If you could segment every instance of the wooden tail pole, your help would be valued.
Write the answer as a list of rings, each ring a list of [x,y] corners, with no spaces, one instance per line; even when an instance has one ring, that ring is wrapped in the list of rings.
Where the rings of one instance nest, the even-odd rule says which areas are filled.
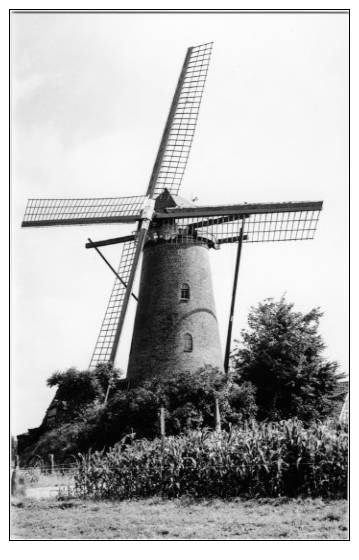
[[[243,233],[245,218],[243,218],[238,243],[236,260],[234,278],[232,293],[231,305],[227,337],[225,355],[224,365],[224,369],[226,373],[228,372],[232,332],[235,303],[237,287],[238,277],[242,246],[243,238]]]

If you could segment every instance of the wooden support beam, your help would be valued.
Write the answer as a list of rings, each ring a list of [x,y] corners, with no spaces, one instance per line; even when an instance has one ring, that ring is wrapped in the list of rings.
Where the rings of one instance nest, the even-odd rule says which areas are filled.
[[[235,237],[220,238],[216,240],[216,244],[221,245],[219,244],[230,243],[234,243],[239,241],[240,240],[240,236],[233,236]],[[248,239],[248,235],[243,235],[242,240],[243,241],[247,240]]]
[[[32,220],[27,220],[22,222],[21,227],[42,227],[57,226],[80,225],[102,224],[123,223],[131,223],[135,222],[141,218],[140,214],[135,215],[127,216],[110,217],[84,218],[68,218],[58,219]]]
[[[86,243],[85,246],[87,249],[110,245],[115,244],[121,243],[134,240],[136,236],[132,235],[130,235],[119,237],[107,239],[107,240],[91,242]]]
[[[88,239],[89,243],[92,244],[96,251],[115,275],[125,288],[127,289],[127,285],[112,266],[97,247],[93,243],[89,237]],[[137,301],[138,301],[138,299],[136,295],[131,291],[131,294],[133,298]]]
[[[271,213],[289,212],[310,211],[321,211],[323,202],[321,201],[305,201],[301,202],[269,203],[243,204],[216,206],[204,206],[181,208],[167,208],[166,211],[156,212],[155,218],[179,218],[192,217],[229,216],[238,215],[238,218],[252,214]]]

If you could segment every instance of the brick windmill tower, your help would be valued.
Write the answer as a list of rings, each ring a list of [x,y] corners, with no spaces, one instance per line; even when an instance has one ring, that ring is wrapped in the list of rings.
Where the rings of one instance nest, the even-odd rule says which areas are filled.
[[[242,243],[313,239],[323,202],[303,202],[248,204],[236,204],[224,206],[197,206],[178,195],[194,135],[211,54],[212,42],[188,49],[180,75],[145,196],[86,199],[29,199],[22,226],[29,227],[115,223],[137,223],[136,231],[131,235],[93,242],[89,239],[86,247],[95,249],[113,271],[116,277],[89,367],[94,367],[100,363],[114,363],[130,297],[134,297],[138,301],[127,375],[128,381],[168,372],[195,371],[206,365],[227,369],[229,356],[235,296]],[[209,250],[218,248],[225,243],[237,243],[238,247],[226,349],[224,363],[220,343],[209,261]],[[98,247],[119,243],[122,247],[120,264],[116,272]],[[132,292],[135,276],[142,256],[142,267],[138,299]]]

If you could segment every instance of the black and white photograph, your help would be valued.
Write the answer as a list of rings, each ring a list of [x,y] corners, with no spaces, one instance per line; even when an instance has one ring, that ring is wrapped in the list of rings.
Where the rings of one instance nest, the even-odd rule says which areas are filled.
[[[14,10],[10,10],[10,212],[11,227],[10,454],[10,541],[348,541],[349,352],[349,10]]]

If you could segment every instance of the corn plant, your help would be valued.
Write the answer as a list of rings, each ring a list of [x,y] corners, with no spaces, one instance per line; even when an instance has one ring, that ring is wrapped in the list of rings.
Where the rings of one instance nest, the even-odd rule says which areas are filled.
[[[224,498],[239,497],[319,496],[325,498],[346,497],[348,435],[345,427],[319,423],[304,427],[298,419],[267,423],[246,423],[227,432],[217,433],[206,430],[189,432],[183,435],[168,437],[163,447],[160,440],[134,440],[128,445],[119,445],[106,452],[96,452],[81,456],[81,462],[75,478],[77,494],[83,497],[125,499],[158,495],[171,498],[186,495],[198,497],[220,497]]]

